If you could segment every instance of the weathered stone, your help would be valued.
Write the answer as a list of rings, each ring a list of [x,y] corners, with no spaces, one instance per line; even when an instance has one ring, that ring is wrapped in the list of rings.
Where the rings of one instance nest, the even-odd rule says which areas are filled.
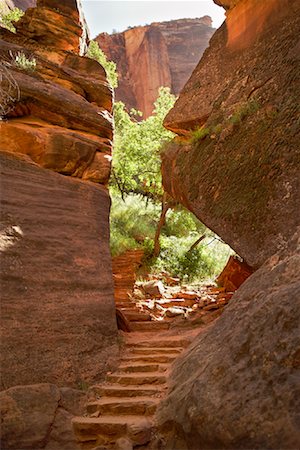
[[[155,298],[161,298],[165,290],[163,283],[161,281],[157,281],[153,280],[153,281],[146,282],[142,284],[142,289],[144,290],[145,294]]]
[[[114,283],[114,294],[116,303],[129,300],[129,294],[132,294],[136,277],[136,273],[138,268],[141,264],[142,258],[144,254],[143,250],[138,250],[136,251],[128,251],[120,255],[113,258],[112,263]]]
[[[35,384],[37,385],[17,386],[9,389],[0,393],[1,415],[2,420],[1,429],[1,440],[2,448],[6,450],[32,449],[59,450],[80,450],[74,438],[71,421],[72,417],[83,412],[83,392],[72,389],[66,389],[59,390],[56,385],[46,384]]]
[[[253,272],[252,268],[244,262],[242,262],[237,258],[233,256],[230,256],[229,260],[221,273],[216,280],[217,284],[227,289],[225,290],[233,292],[239,288],[242,284]],[[220,295],[223,297],[223,294]]]
[[[1,304],[1,317],[3,333],[1,344],[2,389],[18,384],[49,382],[56,384],[79,386],[101,377],[117,349],[116,341],[117,335],[110,254],[108,245],[109,239],[108,217],[110,202],[107,191],[100,186],[63,176],[24,161],[10,154],[1,154],[1,203],[2,221]]]
[[[119,74],[119,86],[116,91],[116,99],[124,101],[128,108],[136,108],[144,113],[144,118],[152,114],[153,104],[158,95],[158,89],[162,86],[169,86],[177,96],[188,79],[208,44],[210,38],[214,31],[210,17],[206,16],[198,19],[184,19],[152,24],[147,26],[135,27],[124,32],[110,35],[103,33],[96,38],[100,46],[109,59],[116,62]]]
[[[172,376],[173,380],[169,394],[159,407],[158,420],[162,431],[170,445],[165,448],[173,448],[174,436],[180,436],[190,450],[201,448],[210,449],[223,448],[246,449],[294,449],[300,446],[300,433],[297,425],[300,403],[299,394],[300,302],[300,256],[292,249],[290,254],[272,257],[240,287],[220,318],[211,327],[208,331],[200,335],[181,359],[176,361]]]
[[[236,10],[239,18],[243,17],[251,29],[253,20],[259,20],[262,5],[275,5],[274,14],[266,14],[254,40],[246,41],[248,48],[228,46],[228,32],[226,24],[219,29],[210,41],[210,45],[182,92],[174,108],[165,119],[165,127],[192,138],[188,140],[174,141],[163,154],[163,182],[167,192],[194,212],[205,224],[223,238],[251,267],[258,268],[270,256],[286,247],[300,220],[300,210],[294,207],[299,203],[299,168],[300,164],[297,125],[297,106],[300,94],[297,73],[299,58],[298,36],[299,32],[299,2],[292,0],[286,8],[286,3],[270,0],[263,2],[247,1],[248,15],[241,16],[240,8],[235,7],[230,14],[233,21]],[[203,125],[203,129],[198,138],[189,135],[192,130]]]

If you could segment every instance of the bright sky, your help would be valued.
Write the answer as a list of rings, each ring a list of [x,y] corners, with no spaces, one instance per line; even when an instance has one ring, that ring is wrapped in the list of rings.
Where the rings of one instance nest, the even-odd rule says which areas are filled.
[[[102,32],[112,33],[113,30],[120,32],[125,30],[128,26],[133,26],[149,24],[153,22],[164,21],[183,18],[198,18],[207,15],[211,16],[213,20],[213,27],[218,28],[224,20],[224,10],[220,7],[214,4],[213,0],[197,0],[193,1],[175,0],[154,1],[144,0],[82,0],[83,9],[91,34],[92,38]]]

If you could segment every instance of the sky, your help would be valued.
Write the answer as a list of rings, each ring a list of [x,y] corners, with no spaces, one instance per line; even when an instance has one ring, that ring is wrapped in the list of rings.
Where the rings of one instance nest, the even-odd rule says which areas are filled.
[[[157,22],[183,18],[198,18],[207,15],[211,16],[213,20],[213,27],[218,28],[224,20],[224,10],[220,7],[214,4],[213,0],[201,0],[189,1],[179,0],[175,1],[171,0],[158,1],[144,0],[82,0],[82,5],[92,38],[102,32],[112,33],[114,31],[122,32],[130,26],[135,26],[149,24],[153,22]]]

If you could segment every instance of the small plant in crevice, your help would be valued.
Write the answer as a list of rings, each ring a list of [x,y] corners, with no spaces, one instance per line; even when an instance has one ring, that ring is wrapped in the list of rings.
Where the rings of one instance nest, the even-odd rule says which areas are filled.
[[[242,105],[230,116],[228,120],[231,124],[235,125],[239,125],[245,118],[253,114],[258,111],[260,107],[259,103],[255,100],[253,99]]]
[[[192,130],[190,141],[193,143],[195,143],[206,138],[206,137],[210,135],[210,129],[206,127],[202,126],[203,127],[198,128],[193,131]]]
[[[18,52],[17,54],[13,55],[12,54],[13,59],[13,63],[12,65],[21,70],[27,71],[31,71],[31,72],[35,71],[36,67],[36,59],[33,57],[27,57],[24,52]]]

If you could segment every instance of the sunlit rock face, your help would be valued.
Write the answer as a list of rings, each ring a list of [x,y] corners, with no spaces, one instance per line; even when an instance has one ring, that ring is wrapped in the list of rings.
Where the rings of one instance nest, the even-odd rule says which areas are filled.
[[[170,87],[173,93],[177,95],[185,84],[203,53],[214,31],[210,17],[206,16],[199,19],[185,19],[153,24],[141,27],[135,27],[124,32],[111,35],[104,33],[99,35],[96,39],[108,58],[116,62],[119,74],[119,86],[116,91],[116,99],[124,101],[128,108],[133,107],[143,112],[145,118],[152,114],[153,104],[157,97],[159,87],[164,86]]]
[[[2,220],[0,234],[0,248],[2,255],[1,319],[4,333],[1,343],[2,390],[18,384],[47,382],[78,387],[101,378],[117,351],[116,341],[117,333],[113,295],[113,284],[109,246],[109,215],[110,201],[107,188],[110,170],[113,129],[112,113],[113,95],[103,68],[96,62],[79,55],[85,46],[83,21],[79,4],[74,0],[62,2],[39,0],[36,8],[27,10],[24,17],[16,24],[17,35],[2,29],[0,33],[0,55],[3,62],[1,92],[4,99],[12,80],[11,101],[7,103],[0,126]],[[34,61],[33,66],[25,66],[28,61]]]
[[[163,180],[167,192],[185,205],[235,249],[256,270],[236,292],[222,316],[206,331],[200,334],[184,355],[175,363],[169,393],[158,408],[157,421],[166,448],[195,450],[200,449],[294,449],[300,447],[299,418],[300,277],[299,142],[299,56],[300,6],[298,1],[290,1],[287,9],[284,2],[242,0],[234,7],[228,10],[226,24],[215,33],[206,52],[165,121],[165,126],[181,135],[165,151],[163,158]],[[220,2],[229,8],[231,2]],[[248,38],[239,42],[242,36]]]
[[[299,61],[298,37],[299,33],[299,2],[291,1],[288,8],[275,9],[276,14],[265,21],[255,40],[250,39],[246,49],[243,41],[241,46],[231,46],[228,42],[230,34],[227,23],[215,33],[207,50],[182,92],[174,107],[165,119],[165,126],[188,139],[192,130],[203,127],[198,140],[174,142],[164,154],[163,163],[164,185],[168,192],[187,206],[209,227],[215,231],[253,267],[259,267],[269,256],[285,248],[299,221],[299,210],[294,208],[299,202],[299,150],[297,128],[297,106],[299,102],[299,85],[296,74]],[[236,8],[239,16],[242,7],[238,5],[229,12],[233,22]],[[255,16],[257,2],[253,1],[253,10],[247,10]],[[244,0],[241,5],[249,4],[249,0]],[[263,2],[266,10],[268,2]]]

